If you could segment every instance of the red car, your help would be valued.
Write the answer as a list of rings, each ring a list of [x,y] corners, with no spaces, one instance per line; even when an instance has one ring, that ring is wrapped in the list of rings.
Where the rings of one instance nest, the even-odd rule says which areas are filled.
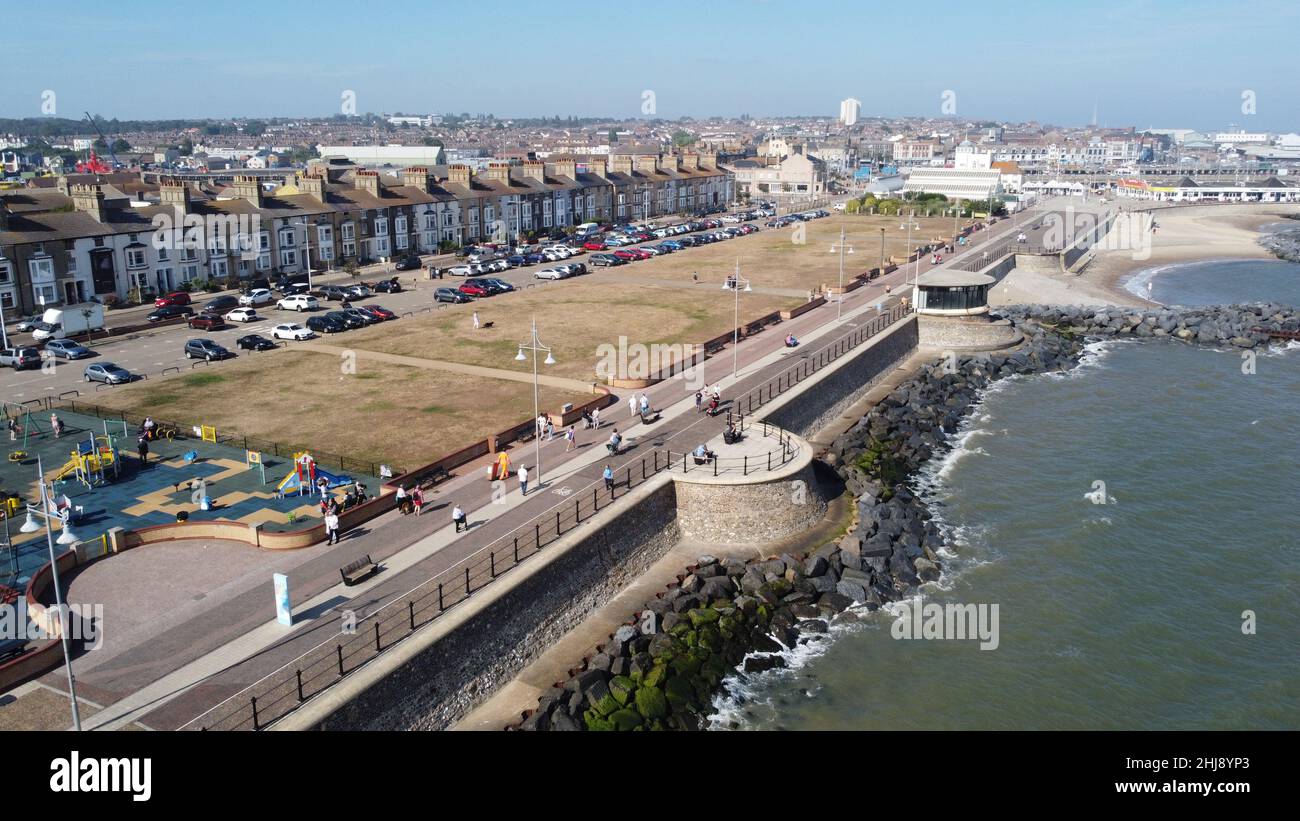
[[[625,249],[613,252],[613,256],[626,261],[636,261],[643,258],[632,250]]]
[[[155,307],[178,306],[183,306],[191,304],[191,299],[189,294],[185,292],[174,292],[158,297],[155,301]]]
[[[604,251],[606,246],[603,241],[588,241],[583,244],[583,248],[590,251]]]
[[[396,314],[387,309],[377,305],[369,305],[365,306],[360,306],[359,309],[377,321],[385,321],[392,320],[397,318]]]
[[[476,298],[490,296],[491,290],[481,282],[477,282],[471,279],[464,282],[460,285],[459,290],[465,294]]]
[[[627,251],[640,260],[649,259],[654,256],[654,254],[641,248],[631,248]]]

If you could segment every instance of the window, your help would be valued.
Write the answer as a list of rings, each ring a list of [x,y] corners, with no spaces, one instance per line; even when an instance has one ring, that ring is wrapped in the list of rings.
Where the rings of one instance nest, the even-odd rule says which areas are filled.
[[[296,250],[289,248],[282,248],[280,252],[280,263],[281,267],[289,267],[296,266],[298,260]]]
[[[332,226],[326,225],[319,225],[317,228],[318,238],[318,242],[323,246],[328,244],[332,244],[333,240],[332,233]]]
[[[408,246],[408,235],[405,233],[398,233],[395,240],[396,249],[405,250]]]
[[[16,302],[14,292],[9,290],[0,291],[0,307],[7,309],[14,309]]]
[[[9,284],[13,282],[12,266],[6,262],[0,265],[0,284]]]
[[[161,262],[169,261],[169,250],[165,247],[160,247],[156,249],[157,251],[157,260]]]
[[[68,260],[67,271],[70,273],[75,273],[77,269],[77,260],[75,254],[69,250],[68,255]]]
[[[319,258],[324,261],[329,261],[333,259],[333,246],[330,244],[321,248],[319,254]]]
[[[376,217],[375,222],[374,221],[376,235],[388,235],[388,221],[387,217]]]
[[[355,225],[351,222],[344,222],[341,227],[341,233],[342,237],[345,242],[350,241],[355,239]]]
[[[262,271],[268,270],[271,266],[271,255],[268,253],[262,253],[257,256],[256,265],[257,270]]]
[[[279,243],[282,248],[294,247],[296,241],[296,233],[292,228],[286,227],[279,230],[278,235]]]
[[[182,281],[187,282],[196,278],[198,273],[198,265],[186,265],[181,268],[182,274]]]
[[[29,263],[29,270],[31,278],[34,282],[39,279],[46,280],[52,280],[54,276],[53,259],[47,256],[43,256],[32,259]]]
[[[44,305],[57,303],[57,292],[53,285],[33,286],[33,293],[38,305]]]
[[[345,241],[343,244],[343,253],[344,257],[352,257],[356,256],[356,243],[351,241]]]
[[[400,235],[407,232],[407,221],[405,215],[394,218],[394,229],[396,234]]]
[[[218,277],[225,278],[228,274],[228,265],[226,259],[214,259],[211,264],[211,274],[214,279]]]
[[[389,240],[387,236],[383,236],[375,238],[375,251],[377,255],[384,256],[388,255],[390,251]]]

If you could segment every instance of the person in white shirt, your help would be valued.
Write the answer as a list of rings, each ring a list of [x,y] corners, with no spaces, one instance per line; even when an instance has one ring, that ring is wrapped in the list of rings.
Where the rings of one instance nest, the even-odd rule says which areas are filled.
[[[325,515],[324,520],[327,536],[327,544],[334,545],[338,540],[339,517],[331,511]]]
[[[631,414],[634,418],[639,416],[637,398],[635,394],[634,394],[629,397],[628,404]]]
[[[525,466],[521,465],[518,470],[517,473],[519,479],[521,490],[521,495],[527,496],[528,472]]]
[[[453,521],[455,524],[457,533],[461,532],[462,528],[468,530],[467,526],[466,515],[462,508],[457,504],[453,508]]]

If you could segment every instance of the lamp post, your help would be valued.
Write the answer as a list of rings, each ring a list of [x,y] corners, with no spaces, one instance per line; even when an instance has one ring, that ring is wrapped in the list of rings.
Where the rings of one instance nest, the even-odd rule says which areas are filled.
[[[830,251],[834,253],[838,251],[839,255],[839,289],[837,303],[837,320],[841,319],[842,311],[842,305],[844,298],[843,284],[844,266],[844,257],[845,253],[852,254],[853,250],[852,246],[846,244],[846,232],[842,226],[838,244],[832,244]]]
[[[38,514],[43,518],[50,558],[52,579],[60,622],[60,630],[71,704],[72,717],[75,730],[81,731],[81,725],[74,678],[71,665],[68,625],[62,594],[54,545],[55,541],[50,521],[53,515],[49,512],[49,499],[44,477],[41,459],[38,454],[38,473],[41,489],[41,501],[39,510],[35,505],[28,504],[26,508],[27,518],[19,530],[24,533],[33,533],[41,529],[35,518]],[[65,521],[62,533],[56,542],[63,545],[75,544],[77,539]]]
[[[738,316],[739,294],[741,290],[741,282],[745,283],[743,289],[747,293],[752,291],[750,280],[741,278],[739,271],[739,263],[737,259],[734,273],[728,282],[724,282],[723,289],[729,289],[733,291],[734,299],[733,354],[733,380],[738,374],[738,335],[739,331],[738,322]]]
[[[881,250],[879,271],[881,276],[884,276],[885,260],[885,249],[886,229],[882,226],[880,229],[881,245]]]
[[[900,225],[900,230],[907,228],[907,242],[909,256],[912,252],[912,241],[911,237],[913,228],[920,228],[919,224],[914,221],[914,211],[909,215],[906,225]],[[919,262],[920,256],[918,252],[915,259],[914,280],[919,277]]]
[[[527,357],[523,351],[528,350],[532,351],[534,396],[534,421],[540,416],[539,401],[539,389],[537,355],[540,350],[546,352],[545,365],[555,365],[555,361],[551,353],[551,348],[542,344],[539,338],[535,317],[532,320],[530,337],[528,341],[519,343],[516,361],[526,361]],[[535,445],[535,466],[537,487],[541,487],[542,477],[540,458],[540,450],[541,432],[537,431],[534,437]]]

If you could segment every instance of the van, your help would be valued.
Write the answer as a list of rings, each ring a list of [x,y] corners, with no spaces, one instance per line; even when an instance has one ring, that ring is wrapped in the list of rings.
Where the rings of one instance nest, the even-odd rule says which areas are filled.
[[[597,233],[599,229],[599,224],[592,222],[588,222],[577,225],[574,230],[577,235],[585,235]]]
[[[44,312],[40,324],[33,329],[33,338],[37,341],[44,341],[52,339],[60,339],[104,328],[104,309],[101,303],[83,303],[60,309],[50,308]]]

